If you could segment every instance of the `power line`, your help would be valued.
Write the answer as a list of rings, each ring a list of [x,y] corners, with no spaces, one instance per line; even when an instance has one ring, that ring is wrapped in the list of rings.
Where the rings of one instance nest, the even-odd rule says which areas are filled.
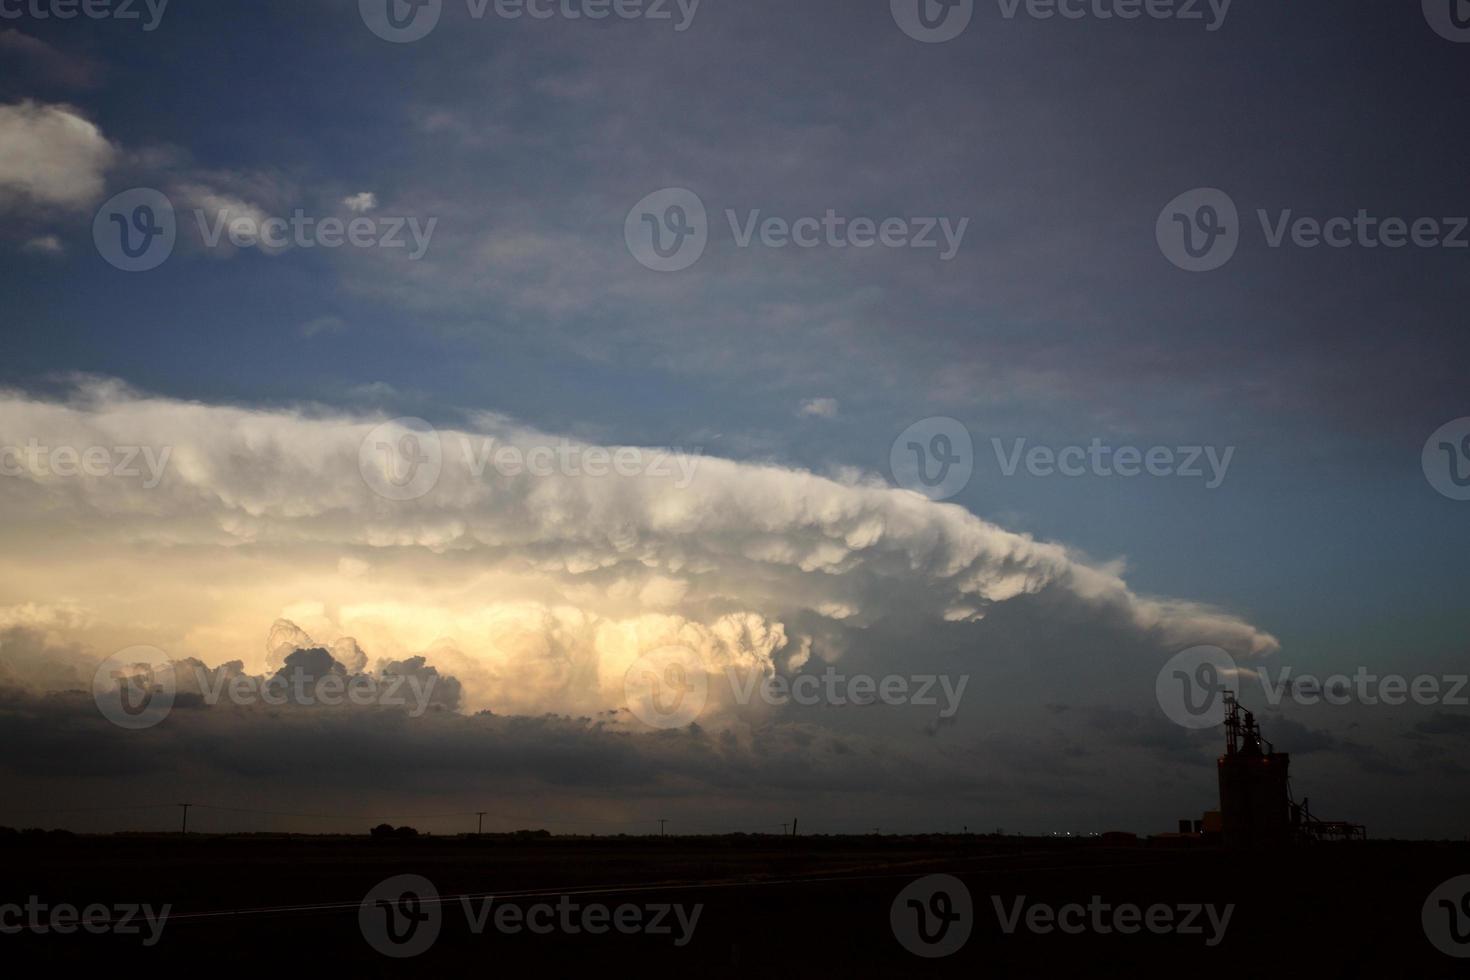
[[[483,834],[483,820],[486,815],[504,823],[516,822],[526,826],[568,826],[616,828],[648,827],[651,833],[656,822],[660,836],[667,836],[668,818],[547,818],[536,815],[487,811],[452,811],[433,813],[410,813],[388,814],[359,811],[312,812],[194,802],[123,804],[83,807],[20,807],[0,806],[0,815],[104,813],[143,811],[179,808],[181,812],[180,833],[186,833],[189,809],[228,813],[314,820],[365,821],[412,820],[443,820],[476,817],[478,834]],[[783,834],[794,833],[796,824],[792,823],[742,824],[745,832],[761,832],[781,827]]]

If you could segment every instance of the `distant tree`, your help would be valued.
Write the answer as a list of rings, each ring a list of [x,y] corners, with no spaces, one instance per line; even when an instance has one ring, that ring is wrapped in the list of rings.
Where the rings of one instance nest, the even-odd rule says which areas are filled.
[[[372,828],[370,832],[371,836],[375,838],[389,838],[395,836],[394,828],[390,824],[382,823]]]

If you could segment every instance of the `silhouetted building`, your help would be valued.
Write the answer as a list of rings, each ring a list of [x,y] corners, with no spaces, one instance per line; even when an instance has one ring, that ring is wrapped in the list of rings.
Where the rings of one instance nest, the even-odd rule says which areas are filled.
[[[1235,847],[1288,845],[1293,838],[1292,809],[1288,779],[1289,754],[1275,752],[1273,746],[1263,738],[1252,713],[1242,708],[1232,695],[1227,693],[1225,726],[1227,739],[1226,752],[1218,761],[1221,827],[1225,845]]]

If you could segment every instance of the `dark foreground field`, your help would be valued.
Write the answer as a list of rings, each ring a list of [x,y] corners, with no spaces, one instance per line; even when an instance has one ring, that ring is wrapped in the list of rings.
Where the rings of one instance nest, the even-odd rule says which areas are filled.
[[[0,903],[106,906],[115,922],[130,905],[172,906],[170,915],[152,946],[145,921],[137,934],[21,930],[0,936],[8,965],[40,957],[49,963],[215,973],[410,975],[450,970],[539,968],[549,976],[602,975],[885,975],[1052,976],[1075,970],[1103,976],[1267,976],[1294,970],[1311,977],[1464,976],[1470,960],[1453,958],[1432,946],[1420,917],[1427,898],[1445,880],[1470,872],[1470,845],[1377,842],[1314,846],[1287,852],[1243,855],[1205,848],[1104,847],[1092,842],[986,838],[426,838],[386,841],[347,837],[227,838],[191,837],[84,837],[9,842],[1,850]],[[405,897],[396,884],[384,905],[359,908],[376,885],[397,875],[421,875],[438,893]],[[1030,930],[1025,921],[1037,905],[1057,909],[1072,903],[1102,911],[1072,912],[1072,932]],[[1133,905],[1185,929],[1121,931],[1113,910]],[[374,949],[373,942],[424,946],[417,956],[397,960]],[[939,872],[959,879],[964,889],[932,881],[895,903],[913,882]],[[1190,906],[1234,907],[1223,930]],[[905,948],[904,939],[927,953],[958,945],[948,956],[926,959]],[[1019,908],[1024,916],[1009,934],[1001,923]],[[608,926],[621,913],[629,932]],[[634,918],[657,932],[632,931]]]

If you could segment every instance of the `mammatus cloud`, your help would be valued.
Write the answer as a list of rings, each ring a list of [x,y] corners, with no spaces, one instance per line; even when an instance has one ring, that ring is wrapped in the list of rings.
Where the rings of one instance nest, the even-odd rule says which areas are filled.
[[[1016,821],[1072,811],[1127,826],[1158,818],[1118,805],[1119,787],[1184,813],[1208,795],[1214,738],[1167,724],[1152,701],[1156,671],[1179,646],[1216,643],[1246,664],[1277,651],[1276,639],[1237,616],[1185,600],[1144,597],[1129,589],[1119,566],[1086,561],[1062,546],[1008,531],[965,511],[858,476],[839,481],[796,470],[690,455],[661,469],[648,449],[625,474],[589,475],[590,449],[488,416],[437,432],[438,478],[417,498],[393,501],[375,492],[373,440],[404,430],[321,407],[252,409],[150,397],[94,380],[58,400],[12,391],[0,395],[1,464],[0,682],[14,702],[12,724],[37,754],[74,755],[76,734],[95,713],[85,687],[102,656],[138,643],[155,645],[209,679],[270,678],[298,668],[314,676],[434,679],[427,712],[177,710],[152,738],[170,740],[169,765],[234,768],[252,778],[308,778],[288,745],[314,737],[331,746],[335,774],[371,785],[384,760],[423,760],[456,787],[477,776],[526,792],[614,798],[687,794],[689,799],[792,800],[816,786],[878,813],[895,801],[1006,812]],[[909,706],[798,707],[737,699],[725,677],[788,678],[832,670],[874,675],[929,673],[971,678],[962,710],[949,716]],[[670,646],[692,652],[710,680],[708,707],[683,729],[650,730],[624,684],[631,668]],[[1321,781],[1371,763],[1390,774],[1410,771],[1411,761],[1363,756],[1304,717],[1303,726],[1272,722],[1312,753]],[[565,458],[542,473],[497,464],[501,449],[529,458],[538,446]],[[404,794],[445,791],[400,773],[387,781]],[[147,739],[107,744],[123,768]]]
[[[127,567],[146,560],[152,602],[183,655],[258,662],[259,623],[285,616],[317,639],[272,642],[273,647],[332,646],[357,636],[374,655],[399,659],[420,655],[464,683],[466,707],[518,712],[603,710],[622,706],[622,675],[642,654],[674,644],[694,650],[713,673],[729,667],[769,674],[807,662],[836,663],[877,626],[902,620],[920,631],[982,621],[1001,608],[1013,633],[1017,616],[1100,617],[1123,624],[1142,649],[1209,642],[1249,660],[1275,651],[1275,639],[1233,615],[1186,601],[1139,597],[1114,567],[1086,563],[1063,547],[1004,530],[965,511],[860,476],[843,483],[798,470],[626,447],[606,449],[625,469],[595,468],[595,450],[483,416],[471,427],[433,432],[438,474],[431,488],[412,500],[387,500],[372,489],[376,458],[363,444],[382,436],[381,421],[308,409],[253,409],[147,397],[106,382],[90,382],[58,401],[9,392],[0,397],[0,445],[8,448],[0,499],[13,525],[68,538],[84,535],[95,566]],[[115,461],[130,451],[137,476],[113,468],[58,470],[55,453],[24,455],[26,447],[105,448]],[[236,587],[227,610],[196,595],[208,568]],[[48,567],[67,594],[91,594],[86,573]],[[540,446],[564,461],[537,475],[534,465],[507,466],[505,453],[533,461]],[[901,668],[920,652],[889,651],[887,669]],[[15,568],[6,591],[24,588]],[[1044,598],[1036,613],[1018,599]]]

